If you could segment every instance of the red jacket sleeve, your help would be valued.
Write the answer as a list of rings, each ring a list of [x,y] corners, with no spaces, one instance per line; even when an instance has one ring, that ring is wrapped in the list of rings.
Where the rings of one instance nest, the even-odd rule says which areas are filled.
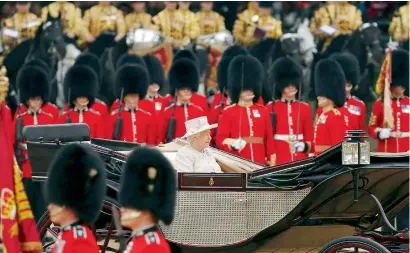
[[[216,146],[220,149],[229,152],[229,147],[226,147],[228,146],[222,144],[223,142],[226,138],[230,138],[230,131],[232,122],[231,121],[229,111],[224,110],[221,114],[220,117],[218,126],[217,133],[215,140]]]
[[[345,140],[344,136],[345,136],[347,128],[344,117],[346,117],[347,116],[342,113],[338,114],[333,114],[332,117],[331,125],[330,129],[331,145],[333,146]]]
[[[359,125],[359,129],[361,130],[365,130],[366,113],[366,107],[365,103],[361,103],[361,113]]]
[[[265,145],[267,161],[270,161],[270,157],[271,155],[276,153],[273,137],[273,132],[272,123],[270,115],[270,113],[268,113],[268,109],[267,109],[263,107],[263,109],[265,116],[265,131]]]
[[[105,128],[105,135],[106,139],[112,140],[114,132],[115,124],[118,114],[113,114],[109,115],[108,121]]]
[[[374,139],[378,139],[377,136],[378,128],[381,128],[383,124],[383,108],[381,100],[377,100],[374,104],[372,109],[372,113],[369,121],[368,130],[368,134]]]
[[[157,137],[156,139],[157,134],[157,130],[155,122],[155,117],[152,115],[146,118],[148,118],[148,123],[145,131],[146,131],[147,140],[146,140],[148,145],[150,145],[155,146],[157,143]]]
[[[304,114],[304,119],[301,123],[303,124],[303,133],[305,142],[307,142],[309,146],[309,148],[307,152],[311,152],[312,148],[313,136],[313,128],[312,113],[311,109],[309,105],[304,106],[304,108],[305,108],[303,112]]]
[[[103,139],[107,138],[106,136],[106,132],[105,128],[104,119],[102,116],[103,115],[99,115],[98,119],[97,117],[97,121],[96,128],[97,126],[96,132],[96,136],[97,138],[101,138]]]
[[[165,110],[160,113],[159,122],[157,130],[157,139],[156,143],[165,143],[166,141],[166,137],[169,121],[172,112],[172,108],[167,109],[169,110]]]

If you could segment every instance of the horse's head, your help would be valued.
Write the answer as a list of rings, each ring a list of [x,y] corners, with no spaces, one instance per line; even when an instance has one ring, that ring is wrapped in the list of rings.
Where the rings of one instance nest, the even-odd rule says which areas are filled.
[[[61,59],[65,57],[66,51],[64,37],[64,29],[62,21],[60,16],[54,18],[49,15],[47,19],[40,27],[38,32],[39,42],[47,49],[47,53],[55,55],[56,54]]]
[[[380,42],[381,36],[381,32],[379,28],[378,27],[377,23],[364,23],[361,27],[359,31],[360,31],[360,36],[366,48],[367,52],[367,59],[368,59],[367,63],[370,64],[374,65],[376,67],[380,67],[383,61],[384,57],[384,52]]]
[[[299,34],[293,33],[287,33],[282,36],[280,40],[281,44],[281,48],[285,55],[286,55],[292,58],[297,62],[304,65],[305,63],[303,58],[304,52],[301,51],[301,43],[302,39]]]

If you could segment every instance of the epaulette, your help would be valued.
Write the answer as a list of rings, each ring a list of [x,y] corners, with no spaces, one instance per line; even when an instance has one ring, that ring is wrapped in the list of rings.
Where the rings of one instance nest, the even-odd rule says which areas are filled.
[[[53,118],[53,115],[47,112],[41,111],[41,113],[50,117]]]
[[[26,110],[25,112],[18,114],[17,113],[17,117],[22,117],[28,114],[28,113]]]
[[[121,110],[117,109],[113,111],[112,110],[111,115],[114,115],[120,112],[120,111]]]
[[[307,102],[298,100],[299,103],[300,101],[300,103],[305,105],[309,105]]]
[[[103,101],[97,98],[95,98],[95,101],[105,105],[107,104]]]
[[[92,113],[99,115],[101,115],[100,112],[97,111],[91,108],[90,107],[88,111],[90,111]]]
[[[65,111],[61,114],[64,115],[65,115],[71,112],[73,110],[71,109],[67,110],[69,111]]]
[[[237,104],[235,103],[233,104],[232,104],[224,108],[224,110],[226,110],[235,106]]]
[[[221,104],[218,104],[214,106],[213,109],[217,109],[222,106],[221,105]]]
[[[144,235],[145,240],[147,245],[154,244],[160,244],[160,239],[157,232],[153,231],[154,232],[149,232]]]
[[[190,105],[196,108],[201,110],[202,111],[204,110],[199,106],[192,103]]]
[[[352,96],[352,98],[353,98],[359,102],[363,104],[365,103],[362,101],[362,100],[355,96]]]
[[[83,226],[79,225],[76,226],[72,228],[73,232],[73,235],[74,239],[79,238],[87,238],[87,232]]]
[[[149,112],[139,108],[138,110],[146,114],[151,115],[153,115]]]
[[[254,103],[254,105],[261,107],[265,107],[265,106],[258,103]]]
[[[58,109],[58,108],[55,104],[48,102],[47,101],[47,105],[51,106]]]
[[[173,104],[172,104],[168,106],[163,110],[165,111],[173,107],[175,105]]]
[[[335,108],[331,111],[333,111],[335,115],[341,115],[340,111],[337,109]]]

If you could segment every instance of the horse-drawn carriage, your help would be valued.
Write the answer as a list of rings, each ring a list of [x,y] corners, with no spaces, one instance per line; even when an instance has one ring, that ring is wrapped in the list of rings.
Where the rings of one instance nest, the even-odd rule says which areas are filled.
[[[225,173],[219,174],[197,173],[178,173],[176,209],[173,223],[168,226],[161,224],[161,230],[172,246],[173,252],[313,252],[344,252],[348,251],[361,252],[408,252],[408,230],[398,231],[388,222],[408,206],[409,196],[409,154],[391,154],[369,153],[368,144],[355,136],[349,136],[349,140],[331,148],[318,156],[274,167],[266,167],[226,153],[220,150],[212,149],[217,161]],[[33,180],[44,182],[47,178],[47,168],[54,153],[63,145],[70,142],[82,142],[86,145],[91,145],[101,156],[106,165],[107,175],[107,194],[99,219],[92,227],[101,248],[102,252],[121,252],[131,232],[122,230],[115,220],[115,210],[121,207],[116,200],[123,165],[130,150],[137,148],[138,144],[89,138],[88,126],[81,124],[26,127],[24,133],[27,142],[33,173]],[[60,229],[52,224],[47,211],[38,223],[38,229],[43,240],[45,249],[50,248]],[[156,147],[171,161],[177,150],[185,144],[180,140],[175,142]],[[386,224],[392,232],[378,232],[374,230]]]

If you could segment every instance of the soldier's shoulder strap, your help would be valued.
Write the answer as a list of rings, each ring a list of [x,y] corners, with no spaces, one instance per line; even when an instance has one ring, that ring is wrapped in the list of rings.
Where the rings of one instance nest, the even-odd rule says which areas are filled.
[[[118,109],[117,109],[113,111],[112,110],[111,115],[113,115],[117,114],[121,111]]]
[[[97,98],[95,98],[95,102],[97,102],[105,105],[107,104],[103,101]]]
[[[197,109],[201,110],[202,111],[204,110],[199,106],[195,104],[191,103],[190,105]]]
[[[363,104],[365,103],[362,101],[362,100],[355,96],[352,96],[352,98],[353,98],[357,101]]]
[[[153,115],[151,113],[145,110],[139,108],[138,110],[145,114],[149,115]]]
[[[93,113],[94,114],[101,115],[101,113],[94,109],[90,108],[89,107],[89,112]]]
[[[224,111],[234,107],[235,105],[236,107],[236,103],[232,104],[228,106],[227,105],[224,109]]]
[[[41,111],[41,113],[49,117],[53,118],[53,115],[47,112]]]

